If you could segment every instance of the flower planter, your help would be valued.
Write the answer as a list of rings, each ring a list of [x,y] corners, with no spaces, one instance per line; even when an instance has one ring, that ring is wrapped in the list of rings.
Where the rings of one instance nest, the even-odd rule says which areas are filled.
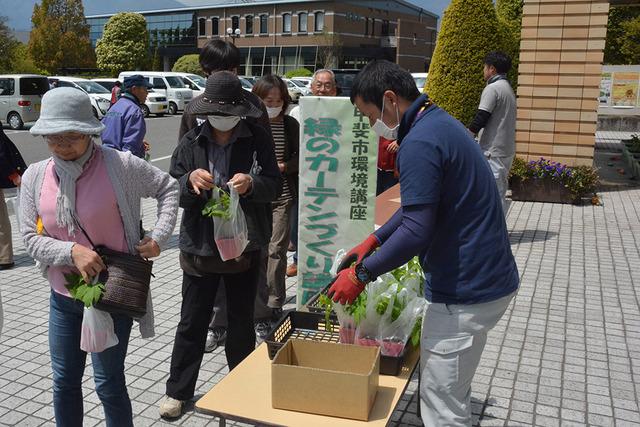
[[[523,180],[518,177],[512,177],[510,184],[512,194],[511,198],[515,201],[528,201],[554,203],[573,204],[574,200],[569,190],[561,184],[549,179],[529,179]]]
[[[640,177],[640,152],[635,151],[631,151],[631,148],[629,144],[624,144],[622,150],[622,156],[626,163],[628,168],[635,177]]]

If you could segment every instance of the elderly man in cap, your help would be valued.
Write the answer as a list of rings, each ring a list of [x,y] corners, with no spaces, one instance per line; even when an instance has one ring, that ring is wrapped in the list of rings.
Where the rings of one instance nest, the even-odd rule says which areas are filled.
[[[133,75],[124,79],[124,92],[117,101],[109,110],[101,122],[106,126],[101,136],[104,145],[120,151],[129,151],[137,157],[145,158],[145,154],[149,149],[149,144],[145,141],[146,127],[143,113],[140,107],[146,100],[148,93],[148,89],[153,86],[141,75]]]

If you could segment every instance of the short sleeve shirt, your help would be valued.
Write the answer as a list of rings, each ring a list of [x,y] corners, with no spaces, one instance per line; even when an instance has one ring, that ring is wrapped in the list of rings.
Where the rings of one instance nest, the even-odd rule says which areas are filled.
[[[424,204],[432,204],[437,206],[435,230],[431,245],[420,254],[422,264],[430,276],[425,287],[425,296],[430,302],[453,304],[468,304],[492,301],[514,292],[518,288],[519,278],[516,264],[512,254],[499,195],[493,175],[479,147],[462,124],[438,107],[432,106],[417,116],[411,128],[401,141],[397,159],[400,176],[401,202],[403,207]]]
[[[491,157],[513,157],[515,154],[515,142],[516,112],[517,108],[515,95],[507,79],[501,79],[487,85],[482,92],[479,109],[491,113],[491,115],[480,136],[479,142],[483,151],[491,153]]]

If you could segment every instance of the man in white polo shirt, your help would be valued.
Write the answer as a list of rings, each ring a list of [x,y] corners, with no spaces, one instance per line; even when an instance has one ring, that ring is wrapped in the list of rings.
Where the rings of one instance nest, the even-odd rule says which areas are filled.
[[[506,76],[511,67],[511,59],[505,53],[494,51],[487,54],[484,60],[483,74],[487,84],[482,93],[478,110],[468,129],[476,136],[481,130],[479,143],[488,161],[495,178],[501,198],[505,216],[509,207],[506,201],[506,192],[508,188],[508,176],[515,154],[516,98],[513,90]]]

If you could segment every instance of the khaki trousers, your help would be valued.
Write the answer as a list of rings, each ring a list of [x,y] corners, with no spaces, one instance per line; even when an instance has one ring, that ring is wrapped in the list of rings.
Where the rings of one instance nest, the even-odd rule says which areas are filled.
[[[273,220],[273,227],[271,240],[269,244],[267,271],[267,281],[269,292],[269,297],[268,306],[271,308],[282,308],[286,299],[286,282],[287,252],[290,236],[290,214],[293,206],[294,200],[280,201],[272,202]]]
[[[471,426],[471,384],[487,339],[487,332],[493,328],[503,315],[516,292],[496,300],[485,303],[465,305],[450,305],[438,303],[429,304],[425,310],[422,327],[421,350],[420,406],[422,420],[425,426],[430,427]]]
[[[0,264],[9,264],[13,262],[12,233],[7,207],[2,189],[0,189]]]

